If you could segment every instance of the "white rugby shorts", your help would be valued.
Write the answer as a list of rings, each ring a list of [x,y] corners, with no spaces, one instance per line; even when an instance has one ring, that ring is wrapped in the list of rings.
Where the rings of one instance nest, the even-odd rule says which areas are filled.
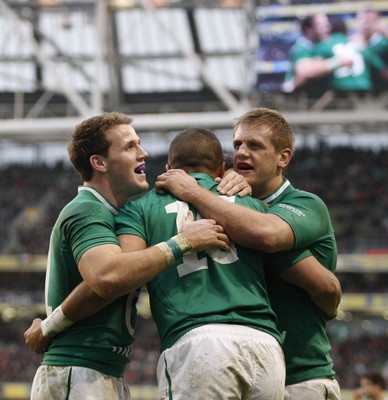
[[[53,366],[41,365],[36,373],[33,381],[30,400],[106,400],[129,400],[131,399],[128,385],[124,378],[118,378],[101,373],[95,370],[82,367],[58,366]]]
[[[340,388],[338,383],[336,379],[332,378],[319,378],[317,379],[313,379],[291,385],[287,385],[285,391],[285,400],[312,400],[310,399],[319,400],[341,400]]]
[[[273,336],[258,330],[244,326],[229,324],[208,324],[194,329],[183,336],[173,346],[162,353],[158,361],[157,374],[160,400],[168,399],[179,400],[218,400],[222,399],[267,400],[284,400],[285,368],[283,351],[279,343]]]

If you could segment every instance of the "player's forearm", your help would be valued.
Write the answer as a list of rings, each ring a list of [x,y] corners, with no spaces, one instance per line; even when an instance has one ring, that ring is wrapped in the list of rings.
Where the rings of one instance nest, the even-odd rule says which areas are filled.
[[[122,275],[113,273],[110,281],[106,276],[99,279],[97,285],[96,280],[90,282],[95,286],[92,288],[83,280],[54,311],[42,322],[41,327],[44,337],[50,339],[66,329],[76,322],[86,318],[96,313],[108,305],[121,295],[131,292],[133,288],[137,288],[141,286],[140,282],[144,283],[146,278],[143,276],[137,276],[136,280],[130,277],[129,279],[122,269]],[[160,250],[154,248],[154,251],[159,258],[155,257],[157,263],[159,268],[163,265],[167,265],[166,258]],[[127,263],[125,270],[131,270]],[[103,286],[100,289],[98,283]],[[98,290],[100,294],[97,294],[95,290]],[[117,265],[118,271],[121,266]]]
[[[81,257],[80,270],[83,278],[93,291],[103,298],[109,299],[133,292],[146,284],[158,274],[188,252],[216,247],[227,249],[226,236],[217,232],[223,228],[206,220],[184,224],[184,233],[176,235],[166,241],[143,250],[129,251],[130,247],[126,245],[125,236],[129,239],[131,235],[120,235],[120,242],[124,253],[106,254],[106,248],[99,248],[94,252],[86,253]],[[94,265],[93,269],[88,268],[89,265]],[[201,237],[202,243],[197,239]],[[114,253],[116,248],[111,248]],[[144,240],[142,246],[146,245]]]
[[[257,244],[256,240],[252,240],[252,234],[251,230],[253,224],[250,218],[254,218],[257,212],[233,203],[224,200],[220,197],[199,186],[191,192],[188,201],[190,203],[197,209],[202,217],[207,218],[212,218],[223,227],[226,233],[234,242],[246,247],[250,247],[251,248]],[[249,225],[243,222],[250,221]]]
[[[336,316],[339,303],[341,299],[341,287],[338,278],[329,270],[321,264],[319,262],[315,257],[310,256],[299,261],[292,266],[283,270],[280,274],[281,278],[292,284],[297,286],[302,289],[305,290],[315,304],[327,317],[332,318]]]
[[[38,338],[38,343],[42,343],[46,342],[55,336],[68,328],[78,321],[86,318],[94,314],[102,309],[114,300],[114,298],[108,299],[104,299],[97,295],[94,291],[89,288],[87,284],[83,281],[77,286],[61,304],[41,323],[42,338]]]
[[[302,59],[296,64],[295,69],[296,80],[301,83],[306,83],[310,80],[327,76],[337,69],[343,66],[351,66],[353,62],[349,59],[338,57],[333,57],[326,59],[320,58]]]
[[[290,249],[293,245],[293,238],[290,234],[291,230],[286,222],[276,216],[259,212],[225,200],[203,188],[199,186],[187,196],[187,201],[192,204],[200,213],[202,217],[213,219],[222,226],[227,234],[233,242],[245,247],[271,253]]]
[[[97,295],[84,281],[76,287],[62,303],[62,310],[66,317],[75,322],[81,320],[90,316],[99,311],[115,300],[116,297],[108,298],[103,298]]]
[[[316,78],[322,77],[327,75],[332,71],[329,67],[328,63],[326,63],[324,59],[320,58],[307,58],[299,61],[295,66],[295,74],[298,79],[299,80],[305,83],[310,80]]]
[[[134,291],[141,287],[145,284],[160,272],[166,268],[167,262],[162,252],[155,247],[146,250],[112,255],[108,261],[102,260],[101,264],[95,266],[95,271],[84,273],[84,278],[92,290],[102,298],[106,299],[110,299],[121,296]],[[86,263],[89,264],[86,259]]]

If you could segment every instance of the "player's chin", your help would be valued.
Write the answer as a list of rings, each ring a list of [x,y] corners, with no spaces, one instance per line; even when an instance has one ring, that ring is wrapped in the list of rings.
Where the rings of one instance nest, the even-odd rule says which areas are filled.
[[[146,180],[145,175],[144,178],[142,178],[139,182],[138,180],[138,185],[141,190],[147,190],[149,188],[149,184]]]
[[[131,190],[131,196],[136,196],[141,194],[145,192],[149,189],[149,184],[145,181],[141,182],[136,182],[136,183],[131,185],[132,189]]]
[[[254,169],[238,169],[236,172],[241,175],[247,180],[252,179],[254,179],[255,175],[255,173]]]
[[[241,174],[249,185],[251,186],[256,183],[257,178],[256,174],[254,170],[241,170],[242,173]]]
[[[149,185],[146,179],[146,174],[134,174],[131,179],[132,183],[132,185],[142,189],[144,190],[148,189]]]

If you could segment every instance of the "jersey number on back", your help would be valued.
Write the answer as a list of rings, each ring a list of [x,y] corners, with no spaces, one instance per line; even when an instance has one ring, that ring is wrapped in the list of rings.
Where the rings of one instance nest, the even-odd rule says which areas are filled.
[[[179,277],[204,269],[208,269],[207,257],[199,258],[198,253],[192,253],[194,254],[187,255],[182,258],[182,264],[178,265],[177,269]],[[237,252],[234,243],[231,243],[229,253],[219,249],[206,250],[206,252],[211,259],[220,264],[231,264],[238,260]],[[189,207],[186,202],[176,201],[166,206],[165,209],[167,213],[176,213],[177,215],[176,220],[177,230],[179,233],[186,220]],[[228,201],[234,202],[234,196],[231,197],[219,196]],[[196,220],[203,219],[198,212]]]

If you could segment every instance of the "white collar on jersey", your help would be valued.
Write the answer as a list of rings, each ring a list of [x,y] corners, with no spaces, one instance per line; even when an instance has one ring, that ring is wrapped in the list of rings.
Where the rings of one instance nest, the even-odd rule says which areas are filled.
[[[265,203],[269,203],[276,198],[281,195],[284,191],[290,184],[290,183],[286,178],[283,183],[281,185],[273,194],[266,198],[260,199]]]
[[[78,192],[83,191],[83,190],[91,192],[109,211],[111,211],[112,214],[117,215],[119,211],[113,206],[99,193],[93,188],[88,186],[79,186],[78,188]]]

